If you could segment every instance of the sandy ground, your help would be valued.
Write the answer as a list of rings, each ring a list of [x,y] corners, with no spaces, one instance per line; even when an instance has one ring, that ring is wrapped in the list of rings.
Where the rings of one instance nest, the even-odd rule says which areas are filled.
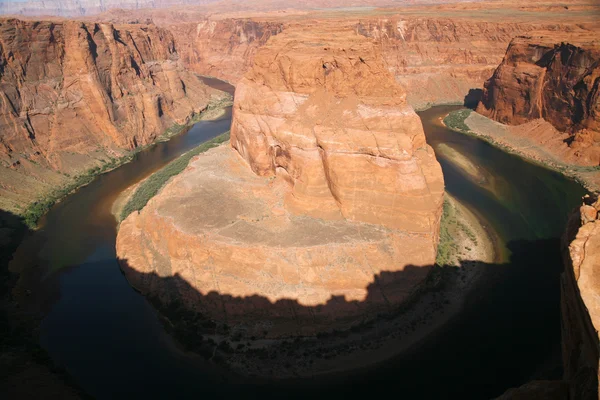
[[[555,144],[556,140],[545,139],[546,135],[541,135],[539,141],[527,136],[527,132],[556,130],[545,121],[536,120],[519,126],[507,126],[494,121],[475,112],[471,112],[464,122],[469,128],[471,134],[483,139],[504,150],[562,173],[581,182],[587,189],[593,192],[600,192],[600,167],[577,165],[572,163],[567,159],[568,148],[559,137],[560,145]]]
[[[224,353],[214,347],[210,358],[214,361],[228,366],[234,371],[243,375],[251,374],[279,379],[312,376],[368,368],[402,353],[445,325],[461,310],[467,295],[489,268],[493,268],[492,263],[500,261],[504,251],[496,248],[497,238],[486,223],[453,198],[448,197],[451,210],[447,221],[455,246],[451,261],[443,267],[434,269],[426,284],[416,290],[409,300],[393,315],[388,315],[366,324],[352,329],[314,337],[280,339],[236,340],[234,335],[204,335],[205,340],[215,343],[228,342],[230,350]]]

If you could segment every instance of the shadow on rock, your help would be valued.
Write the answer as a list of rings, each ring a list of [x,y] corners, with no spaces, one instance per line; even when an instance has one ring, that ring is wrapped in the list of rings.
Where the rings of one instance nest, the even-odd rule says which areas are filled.
[[[8,266],[14,252],[21,242],[31,232],[20,217],[4,210],[0,210],[0,391],[6,398],[15,399],[29,399],[42,397],[49,399],[77,399],[86,397],[74,384],[62,369],[56,368],[53,362],[48,355],[38,344],[38,327],[39,321],[36,316],[23,310],[13,293],[13,289],[17,283],[19,277],[9,271]]]
[[[338,396],[344,393],[355,396],[368,386],[368,394],[373,395],[375,380],[381,387],[401,381],[403,394],[427,398],[436,397],[491,398],[533,379],[560,379],[562,373],[560,331],[560,275],[562,268],[559,239],[545,239],[534,241],[520,240],[509,243],[510,261],[502,265],[464,260],[460,266],[432,266],[428,279],[401,304],[386,302],[384,293],[419,267],[407,266],[404,271],[382,273],[374,277],[364,301],[346,301],[344,297],[334,296],[324,304],[312,307],[300,304],[291,298],[273,302],[259,293],[248,297],[237,297],[217,292],[199,293],[180,275],[164,277],[139,272],[131,268],[125,259],[118,262],[131,284],[143,293],[160,312],[167,328],[185,348],[225,366],[237,363],[234,373],[264,377],[273,385],[298,386],[298,395],[316,385],[330,390]],[[343,363],[351,363],[353,353],[359,360],[351,371],[307,378],[318,365],[334,365],[337,358]],[[345,309],[364,309],[361,318],[343,318]],[[288,331],[293,324],[298,334],[278,338],[277,331]],[[373,363],[372,355],[388,348],[385,358]],[[431,333],[428,328],[443,318],[445,323]],[[403,342],[409,340],[413,344],[403,349]],[[262,333],[250,327],[263,326]],[[270,381],[283,376],[291,379]],[[285,375],[286,368],[293,372]]]
[[[465,97],[464,98],[463,105],[468,108],[475,110],[478,104],[482,98],[483,96],[483,90],[479,88],[475,88],[477,89],[469,89],[469,91]]]

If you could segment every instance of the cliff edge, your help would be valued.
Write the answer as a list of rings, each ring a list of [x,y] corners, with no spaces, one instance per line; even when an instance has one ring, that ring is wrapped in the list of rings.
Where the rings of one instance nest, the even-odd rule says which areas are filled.
[[[597,38],[597,32],[582,32],[577,34],[545,32],[546,33],[518,37],[512,40],[502,62],[489,80],[485,83],[482,99],[477,108],[477,112],[501,123],[511,125],[519,125],[542,119],[552,125],[539,129],[540,123],[531,123],[530,129],[524,129],[516,133],[525,137],[545,135],[550,131],[552,138],[545,137],[544,146],[554,153],[560,153],[562,158],[570,162],[585,165],[600,165],[600,159],[600,42]]]
[[[599,394],[599,364],[600,352],[598,332],[600,328],[600,223],[599,215],[600,199],[593,203],[586,198],[587,202],[570,219],[563,241],[563,256],[565,267],[561,282],[561,294],[564,377],[570,388],[570,399],[597,399]]]

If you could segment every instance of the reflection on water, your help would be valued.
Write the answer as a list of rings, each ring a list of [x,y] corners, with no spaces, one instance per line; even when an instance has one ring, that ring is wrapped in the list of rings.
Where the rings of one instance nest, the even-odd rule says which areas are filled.
[[[474,293],[462,315],[441,333],[425,341],[411,352],[374,368],[350,376],[311,380],[277,386],[255,385],[224,385],[224,378],[217,367],[198,358],[182,354],[173,344],[149,303],[129,286],[120,271],[115,258],[116,223],[111,213],[112,203],[121,191],[189,149],[229,129],[230,116],[215,122],[199,122],[187,133],[138,154],[133,162],[104,175],[55,206],[43,221],[43,228],[21,245],[12,267],[23,271],[24,279],[38,284],[39,289],[32,296],[32,303],[45,304],[48,313],[41,326],[41,342],[58,364],[63,365],[85,391],[98,398],[183,398],[244,396],[266,398],[295,397],[361,398],[394,393],[407,398],[446,398],[459,395],[463,398],[487,398],[534,376],[539,367],[559,350],[558,274],[561,267],[556,238],[560,235],[569,210],[578,203],[584,189],[575,183],[498,150],[479,140],[449,131],[438,124],[438,119],[453,107],[437,107],[420,114],[430,143],[435,149],[442,165],[448,192],[489,221],[513,254],[510,265],[504,265],[492,285]],[[464,163],[486,179],[473,179],[465,172]],[[447,146],[463,158],[460,163],[442,147]]]

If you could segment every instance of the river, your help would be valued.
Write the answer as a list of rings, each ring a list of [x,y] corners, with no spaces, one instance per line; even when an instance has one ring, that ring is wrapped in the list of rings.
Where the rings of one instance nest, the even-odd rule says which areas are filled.
[[[57,204],[41,221],[41,228],[26,239],[17,250],[11,268],[21,271],[24,282],[35,282],[36,289],[30,297],[30,304],[45,309],[40,331],[40,342],[57,364],[64,367],[85,392],[99,399],[136,398],[225,398],[233,396],[269,398],[292,397],[362,398],[380,394],[411,398],[488,398],[535,377],[558,377],[561,371],[555,368],[560,356],[559,276],[561,265],[558,243],[568,212],[577,205],[584,190],[581,186],[557,174],[505,153],[478,139],[450,131],[439,124],[439,118],[456,107],[431,107],[420,114],[429,142],[436,151],[444,172],[447,191],[487,221],[498,234],[506,255],[498,264],[487,266],[490,278],[469,296],[464,311],[439,333],[428,338],[415,348],[376,367],[347,376],[275,385],[246,383],[232,385],[218,368],[200,358],[182,353],[168,335],[151,305],[127,283],[118,266],[115,253],[116,223],[111,213],[112,203],[121,192],[186,151],[230,128],[231,110],[219,121],[200,121],[185,133],[140,152],[132,162],[103,175]],[[460,154],[494,179],[471,179],[449,155]],[[449,146],[453,151],[440,151],[440,145]]]

